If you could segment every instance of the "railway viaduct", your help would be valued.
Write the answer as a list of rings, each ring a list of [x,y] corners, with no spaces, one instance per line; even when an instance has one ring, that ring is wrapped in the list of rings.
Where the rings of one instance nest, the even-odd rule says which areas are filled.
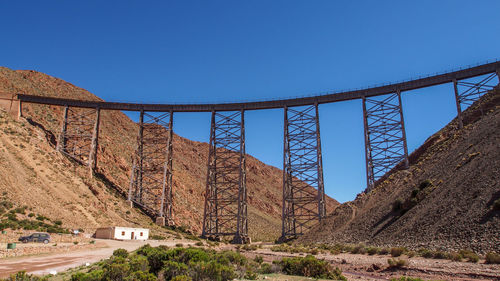
[[[500,75],[500,60],[462,69],[381,86],[301,98],[242,103],[202,104],[146,104],[103,102],[54,98],[20,94],[16,94],[10,99],[0,100],[7,109],[14,107],[21,117],[23,103],[31,103],[60,106],[64,107],[61,128],[56,149],[89,167],[91,172],[95,169],[97,161],[97,148],[99,141],[100,111],[105,110],[140,111],[136,152],[132,165],[128,198],[129,202],[139,206],[155,217],[158,224],[172,226],[172,151],[173,117],[176,112],[211,112],[210,145],[207,167],[205,205],[202,237],[218,239],[224,236],[232,237],[234,243],[248,243],[246,172],[245,163],[245,111],[282,108],[284,113],[283,150],[283,178],[282,241],[299,236],[326,216],[319,117],[319,104],[362,99],[363,111],[367,188],[369,192],[382,176],[397,165],[403,168],[408,168],[408,153],[401,98],[402,94],[407,91],[449,83],[454,85],[458,124],[463,127],[461,111],[495,86]]]

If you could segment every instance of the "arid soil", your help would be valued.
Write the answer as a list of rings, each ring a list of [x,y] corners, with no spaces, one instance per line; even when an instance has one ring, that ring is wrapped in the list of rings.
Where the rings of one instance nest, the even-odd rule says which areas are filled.
[[[450,252],[462,249],[470,249],[479,253],[491,251],[500,252],[500,211],[493,208],[494,201],[500,199],[500,91],[498,88],[477,102],[463,114],[465,127],[459,131],[456,119],[431,137],[410,156],[410,169],[396,171],[379,183],[372,192],[359,194],[355,200],[341,205],[317,228],[299,240],[303,243],[348,243],[378,246],[404,246],[411,249],[426,248]]]
[[[408,265],[404,267],[396,269],[389,268],[387,260],[392,257],[389,255],[375,255],[371,256],[346,253],[336,255],[326,254],[322,254],[314,255],[318,258],[328,260],[335,267],[339,267],[348,280],[388,280],[392,278],[397,278],[401,276],[408,276],[421,278],[425,280],[500,280],[500,265],[494,265],[484,264],[484,260],[478,263],[458,262],[443,260],[427,259],[419,257],[408,258],[404,256],[400,257],[408,261]],[[273,252],[267,247],[249,252],[244,252],[245,255],[252,258],[257,255],[262,256],[267,263],[283,257],[300,256],[305,254],[294,254],[277,252]]]
[[[123,200],[106,201],[102,185],[94,180],[84,178],[85,169],[78,167],[54,151],[55,143],[61,127],[62,108],[37,105],[24,104],[23,113],[26,119],[6,126],[15,132],[25,130],[32,135],[23,137],[0,131],[0,138],[3,144],[3,168],[11,175],[8,181],[0,178],[0,191],[6,191],[11,199],[34,208],[39,212],[63,221],[65,225],[82,225],[82,227],[95,227],[107,225],[106,221],[122,222],[129,221],[129,216],[124,214],[125,208]],[[173,149],[174,216],[177,225],[184,225],[190,228],[196,233],[200,233],[203,212],[208,144],[192,141],[175,135]],[[247,161],[247,176],[249,233],[253,240],[272,240],[278,237],[281,229],[282,173],[280,169],[266,165],[249,155]],[[97,170],[119,190],[124,193],[128,190],[132,155],[135,148],[138,129],[136,124],[123,113],[114,111],[103,111],[101,115],[101,125],[99,134],[98,161]],[[89,92],[64,81],[36,71],[16,71],[0,67],[0,92],[9,93],[21,93],[44,96],[91,100],[102,100]],[[327,210],[331,212],[339,203],[327,196]],[[24,195],[28,192],[41,193],[40,197]],[[51,201],[49,205],[42,208],[42,202]],[[99,194],[94,194],[89,190],[96,190]]]

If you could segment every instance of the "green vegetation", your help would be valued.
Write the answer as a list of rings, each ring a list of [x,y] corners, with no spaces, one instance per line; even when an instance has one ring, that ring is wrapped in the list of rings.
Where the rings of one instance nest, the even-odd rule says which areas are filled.
[[[333,269],[329,263],[323,260],[317,260],[313,255],[309,255],[304,257],[283,258],[280,262],[276,262],[281,266],[283,272],[289,275],[296,275],[308,277],[327,279],[342,280],[347,280],[341,273],[340,269],[337,268]]]
[[[128,256],[128,251],[124,249],[121,248],[113,251],[113,256],[116,257],[127,258]]]
[[[166,238],[166,237],[159,235],[151,235],[149,238],[152,240],[165,240]]]
[[[253,244],[254,245],[250,244],[246,244],[242,246],[241,249],[245,251],[253,251],[257,250],[258,246],[257,248],[257,245]]]
[[[425,180],[420,183],[418,187],[413,190],[409,198],[405,200],[399,198],[393,203],[392,208],[392,212],[397,212],[401,214],[405,213],[418,204],[423,200],[436,188],[431,180]]]
[[[338,244],[332,245],[322,244],[305,246],[297,244],[282,244],[271,247],[271,250],[277,252],[317,254],[329,252],[334,255],[342,253],[378,255],[386,255],[390,254],[393,257],[398,257],[405,255],[410,258],[417,256],[435,259],[448,259],[454,261],[463,261],[464,259],[469,262],[475,263],[479,261],[479,256],[475,253],[469,250],[462,250],[458,252],[451,252],[435,251],[423,248],[416,251],[411,251],[404,247],[383,248],[373,247],[374,246],[367,247],[362,244],[354,245],[346,245]],[[497,253],[491,253],[490,257],[492,261],[495,260],[494,255]]]
[[[461,256],[469,262],[475,263],[479,261],[479,256],[475,253],[469,250],[461,250],[459,253]]]
[[[402,255],[403,253],[407,252],[407,249],[402,247],[393,247],[392,249],[391,247],[390,253],[392,257],[398,257]]]
[[[400,268],[404,267],[409,263],[406,260],[402,259],[388,259],[387,261],[389,265],[390,268]]]
[[[487,252],[485,259],[487,264],[500,264],[500,254],[498,253],[493,252],[489,252],[488,254]]]
[[[84,267],[72,272],[69,281],[155,281],[159,280],[196,281],[214,280],[223,281],[236,279],[257,280],[259,274],[266,274],[279,273],[316,278],[340,280],[346,280],[339,268],[333,269],[327,261],[317,259],[311,255],[304,257],[285,258],[272,264],[264,263],[261,257],[254,260],[248,260],[238,252],[228,251],[217,252],[200,248],[170,248],[165,246],[153,247],[146,245],[131,253],[123,249],[114,250],[112,257],[106,260],[96,263],[89,267]],[[40,277],[28,275],[24,272],[20,272],[2,280],[9,281],[47,281],[50,276]]]
[[[495,200],[493,204],[493,210],[499,211],[500,209],[500,198],[499,198]]]
[[[62,227],[62,222],[59,220],[56,220],[53,224],[50,219],[46,217],[41,215],[37,215],[37,216],[33,213],[26,215],[27,206],[15,207],[14,204],[6,200],[0,201],[0,230],[9,229],[16,230],[20,229],[27,230],[32,230],[51,233],[70,233],[69,230]],[[36,216],[36,219],[32,219],[32,218]],[[21,215],[21,218],[17,217]]]
[[[399,278],[393,278],[389,280],[391,281],[425,281],[425,280],[418,278],[416,278],[403,276]]]
[[[48,280],[49,277],[48,276],[42,277],[40,277],[33,275],[28,274],[24,271],[20,271],[19,273],[13,274],[9,277],[5,279],[1,279],[7,281],[44,281]]]

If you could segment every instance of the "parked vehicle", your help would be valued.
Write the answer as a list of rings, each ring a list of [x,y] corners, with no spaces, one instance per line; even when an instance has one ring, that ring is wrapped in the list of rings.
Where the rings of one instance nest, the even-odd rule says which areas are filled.
[[[22,242],[23,243],[33,242],[37,242],[46,244],[49,243],[51,238],[49,234],[47,233],[34,233],[28,236],[21,236],[18,240]]]

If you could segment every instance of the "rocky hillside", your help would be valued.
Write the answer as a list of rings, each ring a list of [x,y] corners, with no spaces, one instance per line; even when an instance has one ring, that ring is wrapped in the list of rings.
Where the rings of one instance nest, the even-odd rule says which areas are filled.
[[[464,113],[465,129],[459,130],[456,119],[431,137],[410,156],[411,167],[407,170],[395,171],[368,194],[360,194],[354,201],[342,204],[317,228],[302,238],[302,242],[335,243],[364,243],[368,245],[387,246],[405,246],[409,248],[418,248],[423,247],[449,251],[469,248],[475,251],[482,252],[493,250],[500,252],[500,90],[498,88],[484,96]]]
[[[105,223],[96,219],[94,212],[84,216],[69,213],[66,204],[79,204],[79,196],[72,190],[78,188],[73,185],[75,181],[67,181],[69,174],[74,175],[79,166],[69,169],[62,164],[54,165],[48,159],[47,154],[61,163],[68,162],[54,151],[55,141],[61,126],[62,108],[39,105],[23,105],[23,115],[29,122],[24,121],[11,123],[12,131],[18,125],[37,134],[37,143],[28,141],[23,144],[36,151],[43,148],[43,154],[37,156],[40,161],[45,162],[43,172],[54,171],[45,182],[33,183],[33,190],[41,194],[40,198],[50,201],[54,194],[62,198],[53,202],[54,206],[39,209],[39,213],[50,212],[54,216],[75,224],[83,224],[96,227]],[[203,212],[206,169],[208,150],[207,143],[196,142],[175,135],[173,147],[174,151],[173,157],[174,215],[177,224],[187,226],[196,232],[200,232]],[[247,159],[247,181],[249,212],[249,234],[254,239],[273,239],[279,236],[281,228],[281,210],[282,174],[281,170],[264,164],[249,155]],[[101,124],[99,136],[98,161],[97,170],[119,190],[124,191],[128,190],[132,154],[134,150],[138,130],[136,124],[120,111],[102,111],[101,116]],[[35,95],[88,100],[102,100],[89,92],[64,81],[36,71],[16,71],[0,67],[0,92],[13,93],[23,93]],[[6,190],[11,198],[29,205],[35,203],[23,195],[30,191],[25,182],[40,180],[40,176],[36,170],[32,173],[17,173],[10,157],[7,162],[2,161],[2,174],[8,170],[14,175],[8,183],[0,177],[0,191]],[[332,212],[339,202],[327,197],[327,209]],[[5,144],[4,153],[9,154],[13,148],[19,153],[26,153],[21,149]],[[81,189],[92,189],[97,182],[78,185]],[[0,137],[0,141],[6,143],[10,137],[4,133]],[[89,212],[84,203],[81,212]],[[108,212],[98,214],[107,217]],[[115,221],[113,217],[109,216],[110,221]],[[59,186],[51,182],[60,182]],[[103,204],[108,203],[97,200]],[[116,215],[124,217],[121,213]]]

